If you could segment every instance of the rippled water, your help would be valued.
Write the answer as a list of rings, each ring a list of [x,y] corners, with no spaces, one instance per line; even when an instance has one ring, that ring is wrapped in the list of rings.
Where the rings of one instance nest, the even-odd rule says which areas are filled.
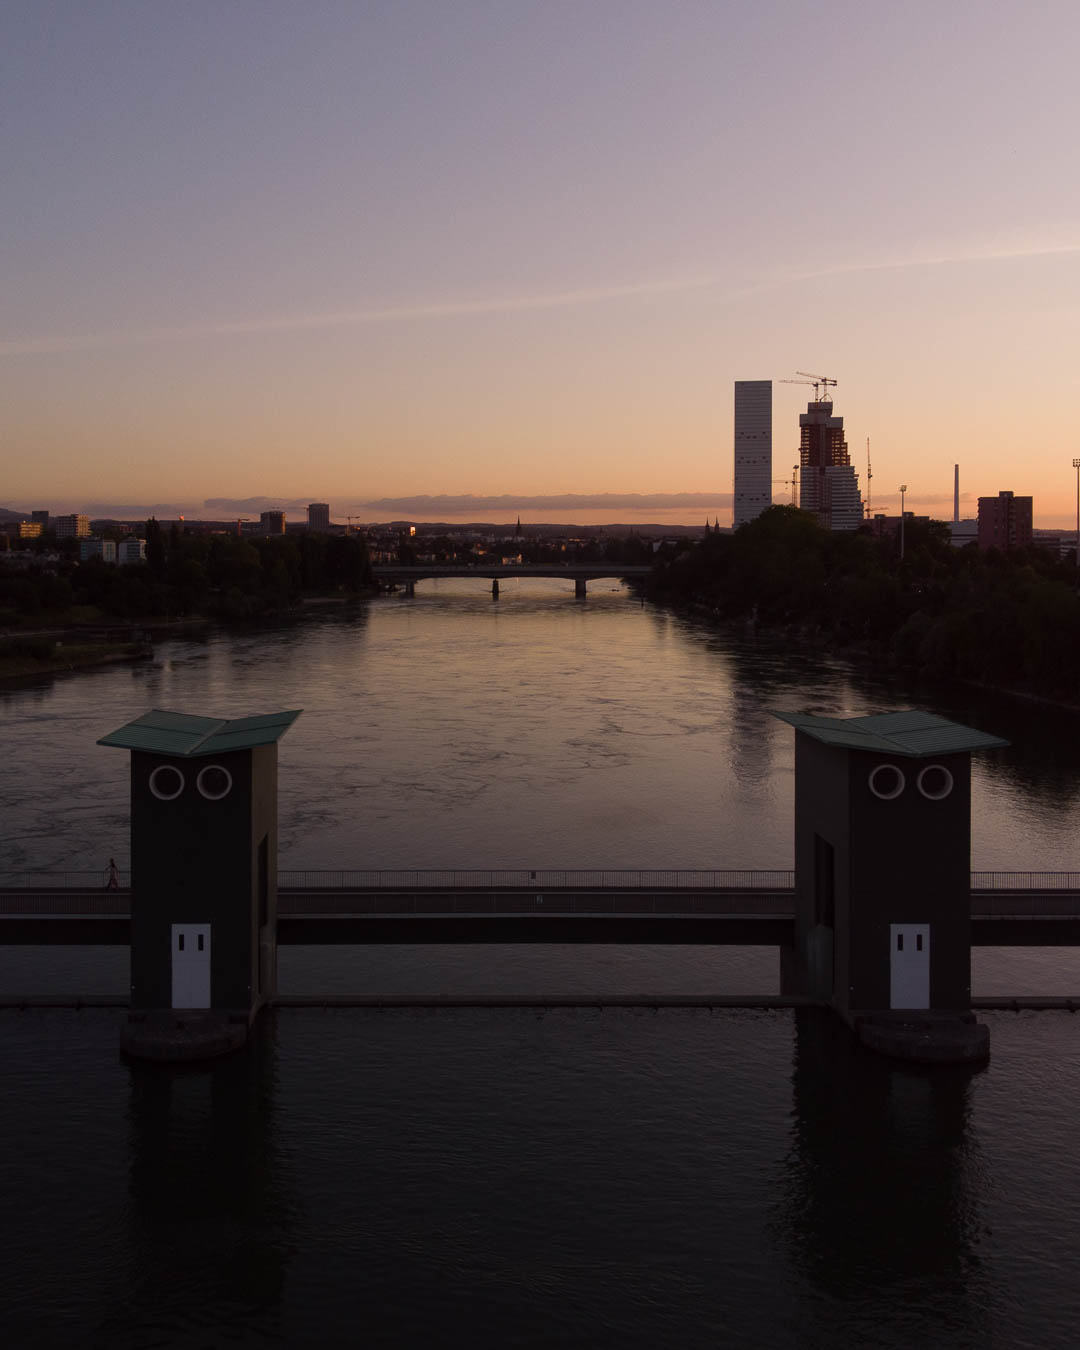
[[[993,1062],[984,1073],[913,1072],[858,1050],[829,1017],[745,1012],[309,1012],[267,1016],[250,1051],[195,1073],[148,1072],[119,1062],[116,1013],[1,1012],[0,1194],[6,1211],[4,1338],[13,1345],[423,1344],[701,1346],[1075,1346],[1080,1336],[1072,1253],[1080,1234],[1080,1156],[1073,1141],[1080,1076],[1080,1025],[1071,1014],[992,1015]],[[277,628],[160,647],[156,660],[0,694],[7,773],[0,780],[5,867],[84,868],[126,858],[127,756],[93,745],[98,736],[153,706],[232,715],[303,706],[304,715],[280,745],[282,866],[790,866],[793,733],[768,715],[772,707],[846,714],[920,704],[1010,738],[1011,749],[975,758],[972,859],[977,867],[1080,869],[1077,811],[1080,758],[1074,716],[981,694],[906,693],[830,660],[731,635],[639,603],[615,586],[593,586],[582,605],[557,581],[504,586],[497,605],[484,588],[450,582]],[[716,992],[776,988],[776,953],[754,949],[420,948],[282,952],[285,987],[381,991]],[[90,992],[127,983],[119,953],[0,950],[0,987]],[[1073,952],[976,953],[976,991],[1077,993],[1080,971]]]
[[[5,1342],[20,1346],[418,1345],[716,1347],[1074,1347],[1080,1322],[1074,1251],[1080,1235],[1080,1166],[1075,1145],[1075,1104],[1080,1088],[1076,1018],[1067,1014],[991,1015],[994,1061],[984,1073],[908,1071],[859,1049],[827,1015],[679,1012],[434,1013],[306,1012],[275,1014],[246,1053],[186,1075],[130,1068],[117,1061],[117,1015],[26,1012],[0,1016],[6,1107],[0,1115],[0,1184],[5,1206]]]
[[[386,597],[352,610],[321,608],[288,625],[161,645],[154,663],[109,669],[0,694],[7,759],[24,770],[0,777],[5,868],[103,868],[110,855],[127,864],[127,755],[95,744],[98,737],[154,706],[232,716],[301,706],[305,713],[280,744],[280,865],[287,868],[507,867],[782,868],[792,866],[793,731],[770,715],[773,708],[850,715],[918,704],[1009,738],[1011,748],[973,757],[973,866],[986,869],[1080,870],[1080,720],[1077,715],[975,692],[904,691],[823,655],[809,655],[767,638],[751,639],[639,602],[615,582],[592,583],[583,605],[562,580],[504,583],[498,603],[483,582],[423,582],[414,598]],[[505,949],[382,949],[281,952],[282,988],[308,992],[768,992],[777,988],[777,955],[773,950]],[[51,950],[44,961],[0,951],[0,991],[103,992],[127,988],[122,953]],[[1080,992],[1080,955],[1054,953],[978,951],[974,972],[976,993]]]

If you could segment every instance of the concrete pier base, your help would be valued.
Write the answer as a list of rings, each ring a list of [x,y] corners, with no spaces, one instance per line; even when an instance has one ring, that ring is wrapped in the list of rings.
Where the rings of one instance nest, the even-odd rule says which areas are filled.
[[[411,597],[415,595],[415,581],[411,580],[407,580],[405,583],[405,594],[407,597]]]
[[[977,1021],[973,1013],[889,1011],[851,1015],[851,1023],[862,1044],[868,1048],[898,1059],[924,1064],[982,1065],[988,1062],[990,1053],[989,1027]]]
[[[493,578],[492,581],[491,593],[493,599],[498,599],[499,595],[499,582],[497,578]]]
[[[580,577],[575,579],[575,597],[581,599],[586,598],[586,579]]]
[[[233,1013],[214,1010],[177,1010],[132,1011],[121,1028],[120,1047],[122,1053],[137,1059],[166,1063],[188,1063],[215,1058],[243,1047],[247,1040],[252,1018],[245,1012]]]

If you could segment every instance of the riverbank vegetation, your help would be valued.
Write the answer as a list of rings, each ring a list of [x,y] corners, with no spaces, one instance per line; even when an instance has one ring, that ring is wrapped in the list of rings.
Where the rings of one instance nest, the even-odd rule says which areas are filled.
[[[104,621],[149,623],[195,616],[227,621],[285,612],[307,595],[358,594],[372,583],[366,544],[360,535],[336,536],[316,533],[242,539],[233,535],[182,532],[175,526],[166,532],[153,520],[146,522],[146,563],[121,567],[96,560],[81,563],[72,551],[59,564],[35,566],[0,577],[0,626],[25,629]]]
[[[144,641],[63,641],[44,636],[23,635],[0,640],[0,681],[26,679],[123,661],[137,660],[152,654],[150,644]]]
[[[690,547],[658,561],[650,586],[656,598],[700,604],[718,617],[780,628],[935,678],[957,678],[1073,703],[1080,702],[1080,609],[1074,564],[1036,546],[1013,554],[952,547],[946,526],[936,522],[907,522],[903,562],[896,538],[879,538],[866,531],[832,533],[821,528],[810,515],[790,507],[773,507],[731,534],[712,533]]]

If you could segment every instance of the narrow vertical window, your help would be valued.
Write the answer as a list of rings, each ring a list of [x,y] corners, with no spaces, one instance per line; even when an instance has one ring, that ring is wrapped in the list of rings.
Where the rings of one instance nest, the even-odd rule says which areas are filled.
[[[183,951],[184,949],[184,934],[180,933],[178,936],[178,950]]]
[[[197,947],[199,951],[204,951],[204,934],[199,934],[197,938]],[[920,939],[920,947],[921,945],[921,937]]]
[[[921,952],[923,949],[923,934],[916,934],[916,950]]]
[[[897,937],[897,951],[903,951],[903,934],[898,932]]]

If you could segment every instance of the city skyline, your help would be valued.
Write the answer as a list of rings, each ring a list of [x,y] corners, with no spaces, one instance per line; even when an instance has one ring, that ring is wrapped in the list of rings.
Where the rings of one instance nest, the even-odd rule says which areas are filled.
[[[965,516],[980,496],[1007,490],[1034,497],[1036,526],[1075,526],[1072,344],[1080,305],[1080,187],[1067,171],[1080,101],[1071,70],[1080,18],[1069,4],[917,6],[902,13],[834,3],[812,12],[781,0],[754,8],[602,2],[582,12],[557,6],[261,4],[202,11],[150,9],[131,3],[64,11],[17,0],[3,16],[6,215],[0,365],[6,467],[3,505],[17,510],[172,504],[197,514],[208,499],[326,500],[337,510],[385,500],[492,495],[516,503],[566,494],[709,497],[680,518],[731,514],[733,382],[772,378],[776,479],[798,460],[798,415],[807,391],[782,382],[804,368],[831,376],[860,482],[871,438],[874,510],[896,512],[903,481],[910,510],[949,517],[952,464],[960,462]],[[807,102],[806,63],[816,52],[837,76]]]

